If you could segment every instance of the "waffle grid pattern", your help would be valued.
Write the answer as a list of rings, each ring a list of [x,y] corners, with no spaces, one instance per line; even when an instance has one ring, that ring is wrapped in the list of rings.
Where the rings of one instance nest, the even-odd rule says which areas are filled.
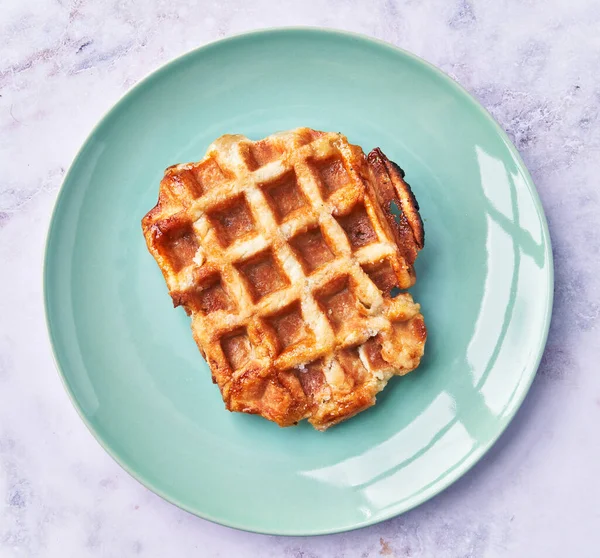
[[[161,267],[175,304],[182,305],[191,316],[193,333],[230,410],[258,413],[285,426],[306,417],[321,430],[370,406],[391,375],[407,373],[419,364],[426,332],[418,307],[407,292],[392,298],[391,288],[408,289],[414,282],[413,264],[402,257],[389,219],[373,185],[373,173],[361,149],[348,143],[342,135],[301,129],[253,142],[242,136],[224,136],[211,145],[203,162],[169,167],[162,182],[158,205],[144,219],[143,225],[150,250]]]

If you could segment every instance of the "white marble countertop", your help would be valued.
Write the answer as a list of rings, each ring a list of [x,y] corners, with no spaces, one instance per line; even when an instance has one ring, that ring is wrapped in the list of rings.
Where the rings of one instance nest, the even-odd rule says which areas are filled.
[[[0,12],[0,451],[0,557],[187,556],[320,558],[325,557],[596,557],[600,555],[600,342],[600,208],[600,5],[594,0],[435,0],[417,1],[307,0],[295,5],[267,0],[192,1],[156,0],[135,3],[122,0],[3,0]],[[490,110],[512,137],[530,169],[547,213],[554,245],[556,276],[555,311],[547,350],[531,392],[511,426],[491,452],[464,478],[428,503],[396,519],[357,532],[314,538],[269,537],[231,530],[191,516],[155,496],[122,471],[92,437],[74,411],[54,369],[43,318],[41,270],[43,246],[51,209],[66,168],[96,121],[133,83],[165,61],[211,40],[248,29],[281,25],[316,25],[343,28],[376,36],[415,52],[454,76]]]

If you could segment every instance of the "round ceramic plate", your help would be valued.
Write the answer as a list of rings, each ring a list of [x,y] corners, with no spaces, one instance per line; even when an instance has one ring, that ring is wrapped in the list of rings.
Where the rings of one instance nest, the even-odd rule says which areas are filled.
[[[45,298],[51,339],[63,380],[81,416],[103,446],[129,472],[156,493],[194,514],[229,526],[266,533],[313,534],[337,532],[371,524],[401,513],[428,499],[460,477],[490,448],[518,409],[534,377],[546,339],[551,311],[553,278],[550,241],[542,208],[528,173],[514,147],[492,118],[455,82],[422,60],[391,46],[364,37],[325,30],[285,29],[246,34],[205,46],[166,65],[133,88],[95,128],[74,161],[59,196],[49,232],[45,269]],[[228,413],[191,335],[189,320],[182,309],[173,309],[162,275],[146,248],[139,220],[156,202],[163,169],[175,163],[199,160],[212,140],[225,133],[240,133],[255,139],[300,126],[343,133],[366,151],[378,146],[404,169],[422,209],[427,242],[416,263],[418,282],[411,292],[422,308],[430,334],[421,368],[405,377],[392,379],[375,407],[322,434],[306,424],[284,430],[260,417]]]

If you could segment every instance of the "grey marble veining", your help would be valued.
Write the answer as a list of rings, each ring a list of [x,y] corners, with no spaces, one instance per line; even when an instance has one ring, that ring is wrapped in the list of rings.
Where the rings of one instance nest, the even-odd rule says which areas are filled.
[[[329,557],[596,557],[600,551],[600,343],[600,209],[600,5],[593,0],[430,0],[380,1],[308,0],[298,3],[236,0],[217,2],[172,0],[143,2],[75,0],[4,0],[0,12],[0,449],[0,557],[189,556],[318,558]],[[401,45],[441,67],[473,93],[511,135],[531,171],[547,213],[554,246],[556,275],[555,310],[547,349],[533,387],[517,417],[495,447],[469,474],[432,501],[396,519],[357,532],[317,538],[286,538],[255,535],[227,529],[190,516],[153,495],[122,471],[92,438],[70,404],[55,371],[47,339],[42,308],[41,261],[50,212],[66,168],[96,121],[130,86],[161,63],[211,40],[249,29],[282,25],[319,25],[358,31]]]

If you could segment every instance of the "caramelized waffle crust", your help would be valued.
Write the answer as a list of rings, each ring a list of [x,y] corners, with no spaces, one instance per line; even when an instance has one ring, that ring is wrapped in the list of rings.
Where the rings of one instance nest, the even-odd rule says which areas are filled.
[[[321,431],[373,405],[377,393],[383,389],[392,375],[403,375],[417,367],[424,350],[426,328],[418,306],[407,292],[396,293],[415,284],[413,263],[425,240],[417,203],[400,169],[377,148],[366,157],[360,147],[351,145],[343,135],[301,128],[253,142],[241,135],[223,135],[210,146],[203,161],[168,167],[160,185],[158,204],[141,220],[147,245],[162,271],[175,306],[181,305],[191,317],[193,335],[229,410],[258,414],[285,427],[306,418]]]

